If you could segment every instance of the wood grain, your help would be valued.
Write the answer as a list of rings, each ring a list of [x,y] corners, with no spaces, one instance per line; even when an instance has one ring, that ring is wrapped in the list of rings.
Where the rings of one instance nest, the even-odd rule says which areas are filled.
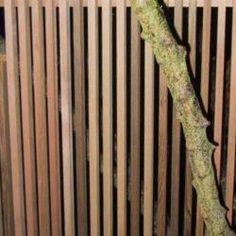
[[[38,200],[39,222],[39,233],[42,235],[50,235],[50,216],[49,193],[49,187],[48,164],[48,147],[46,112],[46,104],[45,71],[45,64],[43,36],[43,11],[41,3],[36,0],[32,0],[32,28],[33,50],[33,67],[34,89],[34,96],[35,118],[35,126],[36,148],[37,170],[38,192]]]
[[[144,235],[150,236],[153,235],[153,175],[154,167],[153,163],[154,151],[154,59],[151,47],[148,43],[145,43],[145,83],[144,88],[145,86],[144,109],[144,167]]]
[[[140,227],[136,227],[140,225],[140,154],[140,107],[140,98],[141,94],[140,81],[141,56],[140,51],[141,44],[140,39],[140,26],[133,13],[131,11],[131,109],[130,115],[131,123],[131,151],[130,149],[131,155],[131,170],[130,201],[131,212],[130,221],[130,235],[140,235]]]
[[[126,4],[125,0],[121,0],[117,2],[117,20],[116,24],[117,30],[117,182],[118,198],[117,196],[118,206],[117,216],[118,222],[118,236],[127,236],[127,142],[127,132],[126,128],[127,122],[126,113],[127,113],[126,109],[127,105],[126,100],[127,100],[126,93],[126,56]]]
[[[14,227],[12,227],[12,219],[14,219],[13,206],[13,200],[12,177],[11,168],[10,149],[9,124],[8,103],[7,82],[6,63],[6,59],[5,55],[0,55],[0,156],[1,172],[0,176],[1,182],[1,196],[2,200],[3,228],[5,235],[14,235]]]
[[[103,120],[103,200],[104,204],[103,215],[103,219],[104,235],[113,235],[114,232],[113,227],[113,122],[113,94],[112,61],[112,15],[111,0],[104,0],[102,3],[102,40],[103,38],[102,47],[102,56],[103,60],[102,65],[103,76],[102,81],[103,101],[102,99],[103,116],[102,114]]]
[[[167,208],[166,208],[167,186],[167,161],[168,163],[167,157],[168,159],[167,152],[167,131],[168,133],[167,125],[168,119],[166,118],[168,113],[167,107],[168,103],[168,92],[166,82],[164,77],[163,72],[160,71],[159,78],[160,78],[159,87],[159,99],[158,103],[159,109],[159,115],[158,119],[159,127],[158,152],[158,180],[157,197],[158,195],[157,217],[158,233],[160,233],[160,235],[166,235],[166,229],[167,223],[166,212]]]
[[[89,73],[88,77],[89,81],[89,156],[90,196],[90,212],[91,236],[100,235],[100,192],[99,183],[100,185],[99,176],[99,138],[99,104],[98,71],[98,21],[97,4],[97,0],[93,1],[89,1],[88,4],[88,50]]]
[[[87,155],[86,146],[86,139],[87,135],[86,128],[86,119],[85,96],[85,87],[84,64],[84,41],[83,26],[84,28],[83,19],[83,10],[81,5],[81,1],[74,0],[74,4],[73,13],[74,31],[73,39],[74,61],[74,88],[75,106],[74,119],[75,141],[76,170],[76,178],[77,210],[77,214],[78,218],[77,223],[77,234],[87,236],[88,234],[88,209],[87,192],[88,188],[87,183],[88,183],[86,173],[86,159]]]
[[[70,19],[68,3],[66,0],[60,0],[59,5],[60,36],[60,63],[61,85],[61,105],[62,139],[62,150],[63,172],[63,185],[64,205],[65,235],[75,235],[74,195],[74,180],[73,145],[72,117],[72,98],[71,77],[70,36]]]
[[[9,100],[9,124],[10,146],[11,168],[12,175],[13,197],[14,220],[14,224],[15,232],[20,236],[24,236],[26,233],[26,227],[25,223],[26,218],[25,213],[25,207],[23,181],[23,168],[22,164],[23,162],[22,155],[23,157],[21,134],[20,102],[19,87],[19,79],[18,68],[17,55],[16,20],[16,12],[12,0],[8,0],[4,2],[5,15],[6,37],[6,47],[7,69],[7,88],[8,94],[12,97]]]
[[[56,48],[57,43],[56,36],[56,22],[55,18],[56,16],[56,12],[55,7],[52,0],[47,1],[45,7],[46,29],[46,49],[47,81],[47,114],[48,124],[49,158],[49,166],[50,188],[50,210],[52,226],[51,231],[52,235],[58,236],[62,235],[62,218],[61,214],[62,209],[61,200],[61,191],[60,187],[61,183],[60,176],[60,167],[59,142],[59,127],[58,94],[58,77],[57,68],[58,62]]]
[[[25,187],[26,209],[26,217],[27,233],[30,235],[38,235],[38,224],[37,207],[36,184],[35,147],[34,130],[33,101],[32,86],[33,82],[31,62],[31,57],[30,36],[29,9],[26,0],[20,0],[18,9],[19,25],[20,30],[19,39],[20,70],[21,84],[21,97],[22,119],[23,139],[24,159],[24,171]]]

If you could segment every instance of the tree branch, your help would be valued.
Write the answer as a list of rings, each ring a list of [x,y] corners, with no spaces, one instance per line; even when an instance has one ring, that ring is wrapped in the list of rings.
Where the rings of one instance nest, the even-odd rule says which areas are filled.
[[[132,8],[143,29],[142,38],[147,41],[151,45],[157,61],[164,73],[167,81],[167,85],[173,98],[177,113],[178,118],[182,125],[186,140],[186,145],[189,152],[189,160],[191,165],[193,176],[193,185],[196,190],[202,215],[208,231],[210,235],[235,235],[228,225],[225,215],[226,211],[224,207],[220,204],[216,182],[212,162],[212,156],[215,146],[209,142],[206,133],[206,129],[210,124],[203,115],[196,95],[191,82],[186,62],[186,49],[177,43],[172,34],[160,3],[155,0],[130,0]]]

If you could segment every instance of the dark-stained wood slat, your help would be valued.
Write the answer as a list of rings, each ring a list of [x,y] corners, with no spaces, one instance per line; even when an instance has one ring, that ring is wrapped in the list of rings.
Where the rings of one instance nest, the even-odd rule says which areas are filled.
[[[50,235],[50,219],[49,196],[49,187],[48,164],[47,127],[46,116],[46,101],[45,78],[44,51],[43,34],[43,11],[41,3],[37,0],[32,0],[32,28],[33,50],[33,67],[34,89],[35,122],[36,151],[37,167],[38,197],[39,224],[39,231],[40,235]]]
[[[210,67],[209,69],[210,63],[210,39],[211,33],[210,35],[211,23],[211,0],[204,2],[203,13],[203,21],[202,42],[202,52],[201,73],[201,95],[204,107],[206,112],[208,112],[209,94],[209,77]],[[197,202],[196,221],[196,226],[195,233],[196,231],[196,236],[203,236],[204,234],[204,223],[202,218],[200,209]]]
[[[15,235],[14,228],[12,225],[12,219],[14,219],[13,206],[13,200],[12,177],[11,168],[10,149],[9,124],[8,103],[7,82],[6,63],[6,59],[5,55],[0,55],[0,154],[1,172],[0,176],[1,180],[1,184],[2,200],[3,204],[2,208],[3,212],[3,226],[5,235]]]
[[[100,236],[100,207],[99,168],[99,104],[98,71],[98,17],[97,0],[88,2],[88,62],[89,66],[88,70],[89,72],[88,76],[89,84],[89,166],[90,188],[90,226],[91,235],[96,236]]]
[[[22,151],[21,128],[20,107],[19,84],[18,64],[17,59],[17,49],[16,26],[16,12],[12,0],[8,0],[4,2],[5,17],[6,35],[6,41],[7,69],[7,76],[8,94],[11,94],[11,99],[9,99],[9,117],[10,139],[10,146],[11,168],[12,176],[13,196],[14,224],[15,231],[19,236],[23,236],[26,234],[25,215],[25,211],[23,181],[23,170],[22,165],[23,161],[22,156],[23,155]]]
[[[233,23],[232,34],[232,49],[231,70],[230,93],[230,102],[229,115],[228,142],[227,165],[226,174],[227,172],[226,179],[226,197],[225,195],[226,202],[226,206],[230,209],[227,213],[227,218],[231,225],[233,221],[234,198],[234,194],[235,166],[235,160],[236,148],[235,150],[236,142],[236,92],[235,94],[236,88],[236,1],[234,1],[233,12],[233,20],[232,25]]]
[[[32,87],[33,81],[32,75],[31,58],[30,36],[29,13],[29,8],[26,0],[20,0],[18,9],[19,25],[20,32],[19,37],[19,46],[20,66],[21,88],[21,97],[22,119],[23,138],[24,162],[24,169],[26,208],[26,217],[27,233],[30,235],[38,235],[38,227],[36,187],[35,148],[34,130],[33,101]]]
[[[192,231],[192,197],[193,190],[192,183],[192,177],[191,168],[189,164],[188,153],[186,150],[186,159],[185,166],[186,164],[185,181],[185,202],[184,207],[185,205],[184,214],[184,235],[191,235]],[[193,74],[195,77],[196,67],[196,29],[197,23],[196,25],[197,9],[197,2],[196,0],[192,0],[189,7],[189,24],[188,41],[190,45],[191,49],[190,54],[190,61],[192,69]]]
[[[111,0],[104,0],[102,3],[102,40],[103,38],[102,47],[102,56],[103,60],[102,65],[103,76],[102,80],[103,80],[102,84],[103,98],[102,103],[103,113],[102,118],[103,116],[103,203],[104,207],[103,212],[104,221],[103,223],[104,231],[104,235],[108,236],[113,234],[113,123],[113,109],[112,111],[113,103],[113,99],[112,90],[113,86],[112,79],[113,81],[112,74],[112,15]]]
[[[75,235],[75,225],[74,202],[74,178],[73,147],[73,142],[72,119],[72,100],[71,75],[70,40],[70,19],[68,3],[66,0],[60,0],[59,5],[59,11],[60,33],[60,63],[61,85],[61,112],[62,134],[62,150],[63,172],[63,183],[64,209],[65,231],[65,235]]]
[[[57,42],[56,37],[56,32],[55,8],[52,0],[47,1],[45,6],[46,32],[46,43],[47,83],[47,110],[48,126],[49,156],[49,166],[50,188],[50,198],[51,206],[50,204],[51,222],[51,234],[60,236],[62,233],[62,218],[61,214],[62,208],[61,204],[60,173],[60,167],[59,144],[59,134],[58,111],[58,80],[57,65],[56,46]]]
[[[117,2],[117,39],[117,182],[118,198],[117,196],[118,206],[117,216],[118,222],[118,236],[127,236],[127,143],[126,145],[127,140],[126,127],[127,123],[126,112],[127,103],[126,102],[127,99],[126,94],[126,51],[126,0],[121,0]]]
[[[224,79],[224,73],[225,39],[225,34],[226,14],[226,10],[225,3],[226,2],[222,1],[219,6],[218,9],[218,14],[217,37],[217,44],[216,67],[216,71],[215,98],[214,121],[214,141],[218,144],[216,149],[214,153],[214,162],[216,167],[217,175],[217,179],[220,180],[221,172],[220,174],[221,162],[221,154],[222,154],[221,150],[222,146],[221,147],[222,141],[222,127],[223,105],[223,101]]]
[[[180,179],[180,158],[181,154],[180,147],[181,133],[180,124],[178,120],[177,119],[177,114],[175,108],[176,107],[173,107],[173,111],[172,132],[172,160],[171,164],[172,168],[171,167],[172,172],[171,177],[171,211],[170,228],[171,235],[175,235],[178,234],[179,230],[179,201]],[[175,9],[174,16],[174,22],[176,30],[180,38],[182,38],[182,30],[183,8],[183,0],[176,0],[174,11]]]
[[[130,113],[131,117],[131,169],[130,200],[131,207],[130,226],[130,235],[140,235],[140,227],[136,227],[140,224],[140,95],[141,97],[140,90],[140,66],[141,68],[140,59],[140,55],[141,57],[140,50],[140,28],[139,24],[134,15],[131,11],[131,109]]]
[[[77,206],[77,213],[78,217],[77,224],[77,232],[81,235],[88,236],[88,208],[87,193],[88,185],[87,187],[86,166],[86,136],[87,138],[86,129],[86,120],[85,97],[85,88],[84,65],[84,45],[83,38],[84,40],[83,27],[83,11],[81,1],[74,0],[74,5],[73,11],[74,33],[73,41],[74,51],[74,90],[75,102],[74,125],[75,132],[76,158],[76,178]]]
[[[148,43],[145,43],[145,83],[144,88],[145,86],[144,108],[144,166],[144,235],[149,236],[153,235],[153,173],[154,167],[153,169],[154,140],[154,60],[153,56],[152,49]]]

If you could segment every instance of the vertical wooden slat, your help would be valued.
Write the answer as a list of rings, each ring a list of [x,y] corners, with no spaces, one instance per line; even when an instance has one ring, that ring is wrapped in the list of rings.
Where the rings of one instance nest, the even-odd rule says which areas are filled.
[[[117,214],[118,222],[118,236],[125,236],[127,233],[127,171],[127,161],[126,130],[127,119],[126,116],[126,106],[127,108],[126,99],[126,0],[121,0],[117,2],[117,173],[118,203],[118,210]]]
[[[213,0],[212,3],[212,7],[218,7],[219,3],[222,0]],[[228,7],[232,7],[232,4],[233,0],[225,0],[227,8]],[[191,0],[183,0],[183,5],[184,7],[188,7]],[[175,5],[175,0],[169,0],[169,5],[170,7],[174,7]],[[204,3],[204,0],[198,0],[197,2],[199,7],[202,7]],[[82,3],[84,7],[87,7],[88,5],[88,1],[90,0],[82,0]],[[74,0],[68,0],[70,8],[74,6]],[[115,7],[116,7],[116,4],[117,0],[112,0],[112,6]],[[130,7],[130,1],[128,0],[126,0],[126,6],[129,7]],[[102,3],[101,4],[102,0],[98,0],[98,6],[101,7]],[[4,6],[3,5],[4,0],[0,0],[0,6]],[[47,0],[41,0],[44,6]],[[58,6],[58,4],[59,0],[54,0],[57,6]],[[17,0],[15,2],[16,7],[18,4]],[[168,2],[168,0],[163,0],[164,3]],[[29,0],[30,3],[30,5],[32,0]]]
[[[192,234],[192,230],[191,226],[192,222],[192,195],[193,191],[192,184],[192,176],[191,169],[189,163],[188,156],[188,152],[186,152],[186,159],[185,166],[186,164],[185,185],[185,200],[184,221],[184,235],[190,235]],[[196,25],[197,9],[197,2],[196,0],[192,0],[190,3],[189,10],[189,20],[188,43],[189,41],[191,47],[190,56],[190,61],[192,69],[193,74],[195,77],[196,67],[196,29],[197,23]]]
[[[3,215],[2,200],[2,192],[0,188],[0,234],[0,235],[4,236],[4,231],[3,224],[4,226],[3,221]],[[0,178],[0,187],[2,186],[1,177]],[[1,169],[1,161],[0,163],[0,171]]]
[[[31,58],[30,37],[29,12],[29,8],[26,0],[20,0],[18,9],[19,23],[20,34],[19,35],[19,43],[20,65],[21,87],[21,96],[22,118],[23,138],[24,160],[25,189],[26,207],[26,211],[27,233],[30,235],[37,235],[38,233],[37,205],[36,198],[36,188],[35,147],[33,113],[32,78]]]
[[[163,72],[160,69],[159,78],[159,99],[158,104],[159,112],[158,123],[159,127],[158,142],[158,178],[157,201],[158,199],[157,206],[157,217],[158,233],[161,235],[166,235],[166,224],[167,226],[166,219],[166,201],[167,193],[166,189],[167,181],[167,137],[168,109],[167,111],[168,103],[168,92],[166,83]],[[167,7],[170,1],[166,1]]]
[[[221,151],[222,145],[221,147],[222,135],[222,126],[223,104],[223,100],[224,78],[224,68],[225,40],[225,30],[226,16],[226,12],[225,1],[221,1],[219,4],[218,10],[218,14],[217,37],[217,45],[216,68],[216,77],[215,94],[215,98],[214,121],[214,139],[218,144],[218,145],[214,153],[214,160],[216,168],[217,174],[217,179],[220,180],[220,175],[221,175],[220,171],[221,165]]]
[[[211,17],[211,0],[207,1],[204,1],[203,12],[203,21],[202,42],[202,52],[201,73],[201,95],[204,107],[206,112],[208,112],[209,92],[209,73],[210,67],[209,69],[210,61],[210,47]],[[195,233],[196,231],[196,236],[200,236],[204,235],[204,223],[202,218],[200,209],[197,203],[196,222],[196,228]]]
[[[235,136],[236,138],[236,92],[235,94],[236,88],[236,1],[233,1],[233,20],[232,25],[233,23],[232,34],[232,48],[231,71],[230,94],[229,122],[228,135],[228,148],[226,176],[226,206],[230,209],[227,213],[227,217],[230,224],[232,224],[233,220],[234,193],[234,189],[235,167],[235,155],[236,151],[235,149],[236,141]]]
[[[204,1],[203,16],[203,22],[202,41],[202,53],[201,72],[201,93],[202,99],[206,112],[208,111],[209,91],[209,73],[210,67],[209,69],[210,63],[210,39],[211,33],[210,35],[211,29],[211,0],[209,1]]]
[[[10,147],[12,179],[13,193],[14,222],[15,231],[19,236],[23,236],[26,232],[25,219],[25,211],[23,183],[22,155],[21,125],[20,108],[19,83],[18,67],[17,58],[17,49],[16,26],[16,14],[15,9],[11,0],[4,1],[5,17],[6,39],[6,45],[7,61],[8,63],[7,68],[8,90],[8,94],[11,94],[11,99],[9,99],[9,116],[10,138]]]
[[[71,69],[70,46],[70,22],[68,2],[65,0],[60,0],[59,5],[60,36],[60,61],[61,83],[61,102],[62,136],[62,152],[63,170],[64,208],[65,230],[65,235],[75,235],[75,231],[74,202],[74,184],[73,173],[74,169],[73,164],[73,146],[72,115],[72,105],[71,76]]]
[[[144,127],[144,235],[150,236],[153,235],[153,168],[154,134],[154,92],[154,60],[152,50],[149,44],[145,42],[145,86],[144,84],[145,90],[145,96]]]
[[[130,189],[131,193],[130,198],[131,209],[130,224],[130,235],[140,235],[140,226],[139,228],[140,222],[140,95],[141,97],[140,90],[140,59],[141,61],[140,54],[140,27],[138,22],[135,17],[133,12],[131,12],[131,109],[130,113],[131,117],[131,182]]]
[[[61,202],[60,179],[60,167],[59,144],[58,107],[58,78],[57,71],[56,40],[55,23],[56,25],[55,16],[55,8],[52,0],[50,0],[45,3],[46,30],[46,44],[47,82],[47,95],[48,97],[47,102],[48,126],[49,156],[49,163],[50,185],[50,195],[51,207],[50,209],[52,226],[51,231],[52,235],[62,235],[62,224],[61,213],[62,209]]]
[[[2,183],[1,187],[3,207],[4,219],[3,217],[4,231],[4,235],[15,235],[14,228],[12,225],[12,219],[14,219],[13,206],[13,196],[12,181],[11,168],[10,149],[9,124],[8,105],[7,81],[6,66],[6,60],[5,55],[0,55],[0,148],[1,170],[1,177]]]
[[[177,118],[176,112],[175,108],[173,108],[173,112],[172,133],[172,164],[171,185],[171,220],[170,224],[171,230],[171,235],[175,235],[178,234],[179,230],[179,206],[180,174],[180,143],[181,135],[180,124]],[[176,0],[175,2],[175,6],[174,19],[175,27],[180,38],[182,37],[182,32],[183,4],[183,0]]]
[[[197,23],[196,25],[197,17],[197,0],[193,0],[190,2],[189,11],[189,23],[188,40],[190,44],[191,48],[190,55],[190,60],[193,73],[194,77],[195,76],[196,68],[196,29]]]
[[[84,53],[83,46],[84,48],[83,36],[83,9],[80,1],[74,0],[74,10],[73,14],[74,30],[73,47],[74,45],[74,89],[75,103],[74,124],[75,130],[76,162],[76,166],[77,206],[77,213],[78,217],[77,224],[77,232],[81,235],[88,236],[88,211],[87,190],[86,165],[86,122],[85,95],[85,88],[84,65]]]
[[[158,119],[159,125],[158,153],[158,198],[157,217],[158,233],[161,235],[166,235],[166,224],[167,226],[166,217],[166,201],[167,193],[166,189],[167,179],[167,134],[168,110],[167,112],[168,95],[167,88],[163,72],[160,72],[159,93],[159,104],[158,102],[159,110],[159,115]]]
[[[46,102],[45,79],[44,52],[43,35],[43,18],[42,16],[43,12],[41,1],[36,0],[32,0],[32,23],[33,45],[33,58],[34,66],[33,64],[34,87],[34,95],[35,117],[35,126],[36,148],[37,169],[38,189],[38,199],[39,221],[39,231],[40,235],[45,235],[45,236],[50,234],[50,225],[49,192],[48,165],[48,158],[47,135],[46,110]]]
[[[97,0],[88,2],[88,36],[89,64],[89,113],[89,144],[90,178],[90,212],[91,236],[100,235],[100,211],[99,172],[99,109],[99,99],[98,76],[98,25],[97,4]]]
[[[102,0],[102,36],[103,40],[102,45],[103,53],[102,51],[103,59],[103,84],[103,103],[102,108],[103,106],[103,190],[103,196],[104,212],[103,210],[104,218],[104,223],[103,221],[104,229],[104,235],[113,235],[113,172],[113,135],[112,118],[113,114],[112,107],[113,102],[112,91],[112,15],[111,0]]]

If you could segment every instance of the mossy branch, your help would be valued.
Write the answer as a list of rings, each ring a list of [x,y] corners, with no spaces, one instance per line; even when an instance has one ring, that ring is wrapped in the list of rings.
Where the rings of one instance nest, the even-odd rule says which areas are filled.
[[[208,231],[210,235],[235,235],[228,225],[225,215],[226,211],[224,207],[220,204],[217,186],[212,163],[212,156],[215,146],[209,142],[206,133],[206,129],[210,124],[203,115],[200,105],[192,85],[186,63],[186,49],[178,44],[172,34],[160,3],[155,0],[130,0],[132,8],[136,16],[142,27],[142,38],[150,44],[155,55],[156,59],[165,75],[167,81],[167,85],[173,98],[174,104],[176,108],[178,118],[182,125],[186,140],[186,145],[189,152],[189,159],[193,175],[193,186],[195,187],[202,215]]]

